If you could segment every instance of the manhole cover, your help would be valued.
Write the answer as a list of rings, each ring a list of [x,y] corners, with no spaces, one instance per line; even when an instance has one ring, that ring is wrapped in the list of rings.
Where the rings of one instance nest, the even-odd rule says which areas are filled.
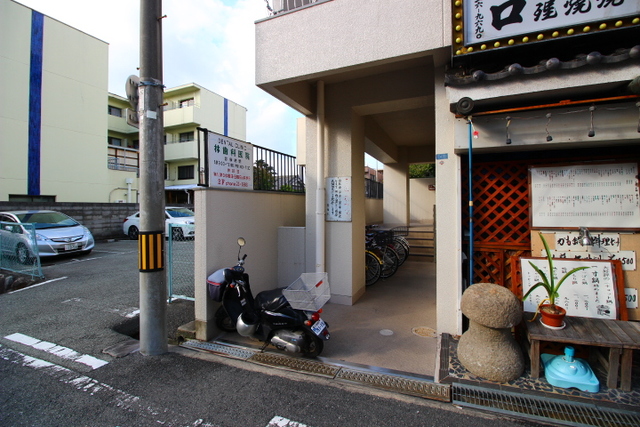
[[[437,337],[437,331],[431,328],[427,327],[416,327],[412,329],[412,333],[418,336],[425,337]]]
[[[381,329],[379,333],[384,336],[390,336],[394,334],[394,332],[392,330],[388,329]]]

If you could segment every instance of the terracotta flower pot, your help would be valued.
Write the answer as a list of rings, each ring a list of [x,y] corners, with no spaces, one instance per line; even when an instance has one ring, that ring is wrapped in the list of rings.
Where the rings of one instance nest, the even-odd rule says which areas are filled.
[[[542,323],[548,326],[555,328],[560,328],[564,326],[564,319],[566,315],[566,310],[559,306],[553,306],[549,304],[544,305],[540,306],[540,312],[542,319]],[[558,311],[560,313],[555,313],[554,311]]]

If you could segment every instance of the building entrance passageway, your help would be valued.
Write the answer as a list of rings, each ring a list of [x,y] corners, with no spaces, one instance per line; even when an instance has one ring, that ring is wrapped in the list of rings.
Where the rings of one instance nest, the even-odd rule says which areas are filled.
[[[408,259],[393,277],[382,280],[367,288],[365,295],[355,304],[351,306],[329,303],[324,306],[322,317],[329,325],[331,337],[325,344],[320,360],[330,364],[358,365],[376,370],[391,370],[432,377],[435,371],[437,344],[437,337],[435,331],[436,318],[435,285],[435,263],[424,261]],[[222,332],[213,341],[253,347],[258,347],[262,344],[249,338],[245,338],[236,333]],[[270,346],[265,350],[278,352],[275,348]]]

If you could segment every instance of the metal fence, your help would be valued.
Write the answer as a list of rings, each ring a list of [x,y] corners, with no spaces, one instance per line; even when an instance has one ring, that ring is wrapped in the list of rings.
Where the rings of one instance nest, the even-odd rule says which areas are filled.
[[[365,177],[365,198],[383,199],[383,183],[375,181]]]
[[[0,269],[31,276],[32,278],[39,277],[44,277],[41,266],[34,224],[18,224],[10,222],[0,222]]]
[[[301,193],[305,193],[305,167],[296,164],[296,157],[266,148],[254,145],[253,150],[254,162],[253,183],[254,190],[259,190],[289,192]]]
[[[194,301],[195,297],[194,264],[195,241],[193,237],[183,237],[182,233],[174,232],[174,227],[180,228],[179,224],[169,224],[167,259],[167,275],[169,302],[175,299],[180,299]]]

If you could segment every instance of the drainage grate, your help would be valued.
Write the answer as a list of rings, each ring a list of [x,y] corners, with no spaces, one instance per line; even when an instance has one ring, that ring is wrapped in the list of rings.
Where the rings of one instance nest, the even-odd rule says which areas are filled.
[[[344,368],[342,368],[338,374],[336,379],[362,384],[390,391],[441,401],[450,402],[450,385],[438,384],[431,382],[374,372],[367,372]]]
[[[270,353],[255,353],[248,361],[259,364],[288,369],[327,377],[334,378],[340,369],[339,367],[329,365],[319,362],[291,357]]]
[[[205,351],[233,358],[245,360],[249,358],[255,354],[255,351],[253,351],[244,347],[239,347],[217,344],[219,343],[206,342],[195,340],[187,340],[179,346],[201,351]]]
[[[640,425],[640,414],[634,412],[619,410],[610,410],[599,407],[593,404],[579,403],[547,398],[537,398],[518,393],[500,392],[467,385],[453,384],[452,389],[452,402],[459,405],[519,416],[544,421],[552,421],[560,425],[577,426],[634,427]]]

